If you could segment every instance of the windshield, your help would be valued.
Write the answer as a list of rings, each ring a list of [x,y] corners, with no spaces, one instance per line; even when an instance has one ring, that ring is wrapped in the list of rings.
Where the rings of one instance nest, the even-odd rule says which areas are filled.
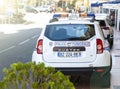
[[[94,25],[82,24],[61,24],[63,25],[59,24],[61,25],[49,25],[46,27],[45,36],[51,40],[55,41],[66,40],[66,41],[73,40],[87,40],[94,36],[95,34]]]

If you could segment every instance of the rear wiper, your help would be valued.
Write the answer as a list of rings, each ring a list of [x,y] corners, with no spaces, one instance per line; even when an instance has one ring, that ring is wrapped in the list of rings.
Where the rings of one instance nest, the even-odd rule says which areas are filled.
[[[71,40],[87,40],[87,38],[85,37],[74,37],[70,38],[67,39]]]
[[[66,38],[54,39],[53,40],[65,41],[68,40],[72,41],[72,40],[76,41],[85,40],[89,39],[86,37],[69,37],[71,38]]]

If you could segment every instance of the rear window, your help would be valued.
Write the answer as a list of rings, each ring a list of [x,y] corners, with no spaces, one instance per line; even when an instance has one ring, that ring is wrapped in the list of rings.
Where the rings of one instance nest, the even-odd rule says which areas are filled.
[[[104,26],[105,28],[106,24],[104,20],[96,20],[99,22],[100,26]]]
[[[46,26],[45,35],[48,39],[55,41],[62,41],[65,40],[66,41],[77,40],[75,41],[80,40],[87,40],[94,36],[95,34],[95,32],[94,25],[89,25],[91,24],[87,25],[89,24],[61,24],[63,25],[60,24],[58,25],[48,25]]]

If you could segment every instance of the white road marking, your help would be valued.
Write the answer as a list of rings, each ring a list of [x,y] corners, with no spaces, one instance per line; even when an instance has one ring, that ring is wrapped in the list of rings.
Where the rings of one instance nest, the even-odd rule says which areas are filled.
[[[8,48],[1,51],[0,52],[1,53],[5,52],[15,47],[16,46],[12,46]]]
[[[30,39],[28,39],[26,40],[21,42],[17,45],[22,45],[28,42]]]
[[[40,35],[36,35],[32,37],[31,38],[31,39],[28,39],[19,43],[18,45],[22,45],[26,43],[32,39],[36,38],[37,37]],[[16,47],[15,45],[12,46],[6,49],[0,51],[0,54],[9,50]]]
[[[18,45],[22,45],[26,43],[32,39],[33,39],[39,36],[40,35],[36,35],[32,37],[31,38],[19,43]]]
[[[39,36],[40,35],[36,35],[30,38],[32,38],[33,39]]]

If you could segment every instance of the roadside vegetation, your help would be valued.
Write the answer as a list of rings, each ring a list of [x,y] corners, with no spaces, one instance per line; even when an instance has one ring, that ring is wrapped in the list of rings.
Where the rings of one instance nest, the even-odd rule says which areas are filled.
[[[43,63],[39,64],[34,63],[30,62],[28,62],[24,64],[20,62],[16,63],[14,63],[10,65],[10,68],[5,68],[3,69],[4,77],[2,81],[0,81],[0,89],[75,89],[75,88],[72,82],[70,82],[69,77],[64,75],[64,74],[59,71],[56,71],[54,68],[50,67],[45,67],[45,65]]]

